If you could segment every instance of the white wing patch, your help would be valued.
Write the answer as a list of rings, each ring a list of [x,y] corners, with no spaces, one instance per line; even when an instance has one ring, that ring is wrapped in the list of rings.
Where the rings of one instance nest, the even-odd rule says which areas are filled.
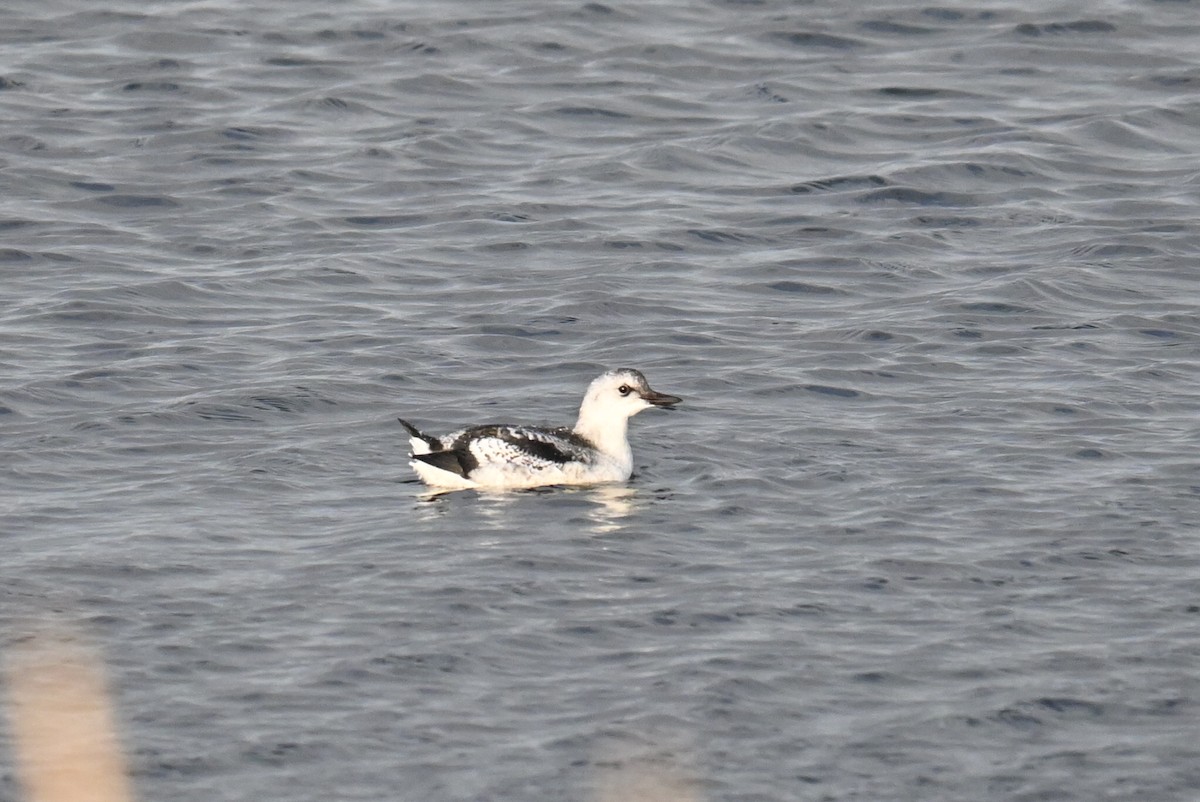
[[[513,469],[532,472],[561,469],[566,461],[584,463],[590,462],[592,455],[552,432],[516,427],[499,427],[494,435],[483,435],[470,440],[467,448],[480,465],[503,465]]]
[[[412,464],[424,482],[430,485],[451,488],[476,487],[511,489],[535,487],[558,484],[575,485],[628,480],[632,467],[625,462],[602,454],[567,428],[551,429],[500,424],[467,428],[442,436],[439,441],[445,451],[465,452],[461,461],[467,469],[465,477],[414,459]]]

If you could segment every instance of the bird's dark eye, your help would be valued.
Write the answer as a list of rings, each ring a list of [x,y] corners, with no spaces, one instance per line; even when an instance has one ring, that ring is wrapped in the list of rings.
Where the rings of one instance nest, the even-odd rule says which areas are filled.
[[[632,390],[628,385],[621,385],[618,391],[623,397],[629,395]]]

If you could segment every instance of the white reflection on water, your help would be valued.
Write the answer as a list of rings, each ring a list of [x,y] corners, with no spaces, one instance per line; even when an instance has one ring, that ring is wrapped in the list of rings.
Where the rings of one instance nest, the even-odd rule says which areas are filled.
[[[485,524],[496,527],[511,526],[511,513],[516,505],[530,496],[550,496],[558,494],[577,494],[588,501],[589,505],[584,514],[592,524],[590,531],[595,534],[604,534],[619,530],[646,505],[646,497],[636,488],[624,485],[600,485],[580,488],[549,487],[520,490],[477,490],[469,492],[461,490],[426,489],[416,494],[416,514],[420,519],[431,520],[446,514],[450,499],[475,497],[479,502],[476,507]]]
[[[638,503],[638,491],[634,488],[622,485],[605,485],[590,488],[586,491],[589,499],[595,504],[588,512],[588,518],[594,522],[593,533],[601,534],[619,530],[631,516],[643,505]]]

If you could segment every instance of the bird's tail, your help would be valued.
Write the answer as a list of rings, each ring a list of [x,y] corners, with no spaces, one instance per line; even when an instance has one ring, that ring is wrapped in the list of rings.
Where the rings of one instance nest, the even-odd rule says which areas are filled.
[[[413,455],[422,454],[426,454],[436,451],[442,450],[441,443],[435,438],[424,434],[409,422],[401,418],[396,418],[410,435],[410,443]]]

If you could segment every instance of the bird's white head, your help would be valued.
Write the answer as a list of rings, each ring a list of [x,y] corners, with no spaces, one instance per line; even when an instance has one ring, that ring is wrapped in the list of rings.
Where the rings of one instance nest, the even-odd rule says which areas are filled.
[[[622,368],[608,371],[592,381],[587,390],[581,408],[581,415],[625,419],[649,407],[669,408],[681,402],[680,398],[656,392],[651,389],[642,373],[634,369]]]
[[[681,402],[680,398],[653,391],[640,371],[623,368],[608,371],[591,382],[581,405],[579,419],[575,427],[576,432],[586,437],[604,451],[627,451],[626,430],[628,418],[647,408],[670,408]]]

